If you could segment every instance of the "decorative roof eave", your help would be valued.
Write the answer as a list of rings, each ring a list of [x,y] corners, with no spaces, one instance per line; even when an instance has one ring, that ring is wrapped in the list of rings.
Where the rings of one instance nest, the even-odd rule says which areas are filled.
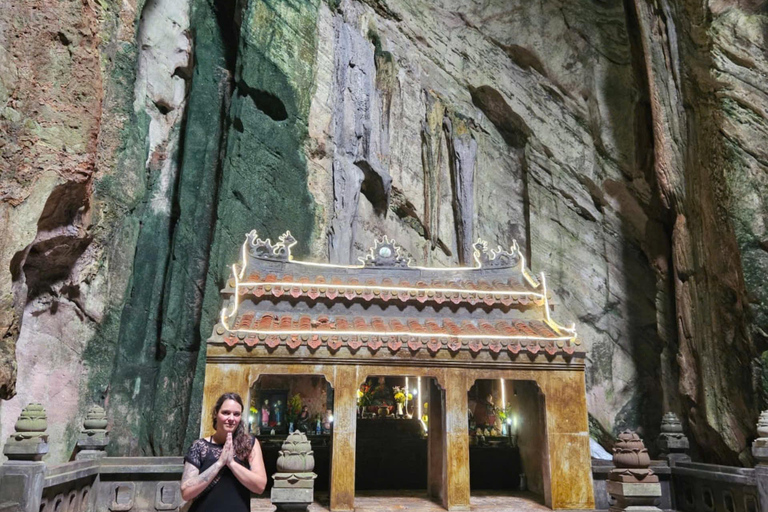
[[[556,333],[560,339],[573,341],[577,343],[575,326],[565,327],[554,321],[550,315],[549,294],[544,273],[540,273],[540,280],[536,280],[525,265],[525,260],[515,240],[510,251],[503,250],[500,245],[496,250],[488,251],[486,242],[479,240],[474,244],[477,267],[457,268],[442,268],[414,267],[402,256],[400,247],[386,237],[382,240],[377,240],[375,245],[364,258],[360,258],[362,265],[352,266],[295,261],[291,254],[291,249],[297,242],[288,231],[279,237],[279,242],[274,244],[269,240],[260,240],[255,230],[247,234],[242,249],[241,267],[232,266],[233,277],[230,286],[233,290],[230,306],[221,310],[219,327],[223,327],[227,333],[242,336],[253,334],[268,336],[275,334],[269,331],[245,333],[229,327],[230,321],[237,315],[242,287],[247,294],[249,287],[260,287],[276,296],[286,292],[293,294],[297,286],[300,292],[306,293],[312,298],[319,296],[322,285],[317,282],[317,296],[311,289],[312,283],[283,283],[277,288],[274,283],[263,282],[255,283],[246,281],[241,282],[249,263],[248,254],[258,260],[298,264],[329,269],[362,269],[368,267],[400,269],[415,269],[435,271],[449,270],[453,271],[497,269],[496,270],[517,268],[531,287],[541,291],[489,290],[475,290],[453,289],[461,299],[461,293],[472,294],[478,299],[483,294],[483,301],[498,301],[504,304],[504,297],[529,296],[539,305],[543,306],[544,314],[542,321]],[[407,300],[413,299],[423,302],[428,299],[439,301],[438,293],[443,293],[449,289],[409,287],[390,287],[379,285],[336,285],[326,283],[326,298],[329,289],[345,287],[345,297],[350,291],[365,298],[367,288],[373,295],[397,291],[408,292]],[[310,329],[303,333],[291,332],[285,335],[313,336],[318,333]],[[537,341],[536,337],[515,337],[508,338]],[[412,333],[379,333],[384,336],[413,334]],[[456,296],[444,298],[442,300],[454,300]],[[419,295],[424,291],[424,301]],[[411,298],[411,292],[415,292],[416,296]],[[430,291],[435,296],[429,297]]]
[[[527,337],[519,339],[501,339],[497,337],[477,336],[467,338],[447,335],[418,337],[410,335],[387,333],[370,333],[340,334],[323,331],[313,332],[266,332],[228,331],[217,325],[216,333],[209,343],[222,343],[232,347],[241,342],[250,348],[263,344],[272,351],[282,345],[291,350],[296,350],[303,345],[314,351],[324,346],[333,353],[344,347],[354,353],[364,347],[374,354],[385,347],[394,354],[402,350],[414,355],[422,349],[433,355],[441,351],[446,350],[453,354],[464,351],[474,354],[485,352],[496,354],[506,352],[514,357],[521,353],[534,355],[542,353],[552,356],[559,355],[579,357],[583,355],[583,347],[577,338],[539,338]]]
[[[228,294],[251,295],[257,298],[267,295],[278,297],[287,294],[295,298],[306,296],[313,300],[323,297],[333,300],[340,297],[349,299],[362,298],[367,301],[376,299],[384,301],[397,300],[404,302],[415,300],[421,303],[429,301],[440,304],[445,302],[477,304],[482,303],[491,306],[498,303],[508,306],[513,304],[542,306],[546,303],[542,292],[510,290],[501,288],[504,284],[497,281],[481,286],[473,286],[471,282],[452,282],[450,287],[436,282],[430,286],[422,281],[412,284],[407,281],[394,282],[386,277],[380,283],[370,279],[363,284],[355,278],[343,283],[340,279],[327,280],[322,275],[312,279],[305,276],[297,279],[292,275],[279,276],[273,273],[262,275],[251,272],[244,281],[238,281],[236,273],[222,292]],[[552,300],[549,295],[546,300]]]

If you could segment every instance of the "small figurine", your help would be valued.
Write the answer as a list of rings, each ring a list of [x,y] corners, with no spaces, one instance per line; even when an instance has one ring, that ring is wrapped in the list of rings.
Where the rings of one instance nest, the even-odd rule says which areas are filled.
[[[322,428],[323,426],[323,432],[326,433],[330,432],[332,424],[332,411],[331,409],[327,409],[323,419]]]
[[[277,426],[281,426],[282,422],[282,404],[280,400],[278,400],[275,405],[275,423]]]
[[[270,417],[269,400],[265,399],[263,402],[261,410],[261,426],[266,427],[269,425]]]
[[[297,424],[297,430],[302,432],[307,433],[309,429],[310,414],[308,410],[308,405],[303,405],[302,409],[298,417]]]

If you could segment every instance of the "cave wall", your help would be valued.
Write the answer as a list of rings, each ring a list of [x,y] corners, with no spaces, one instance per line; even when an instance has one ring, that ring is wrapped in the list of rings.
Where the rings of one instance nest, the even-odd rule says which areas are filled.
[[[660,0],[511,2],[506,0],[417,2],[412,0],[158,0],[61,4],[0,1],[6,15],[0,22],[0,269],[0,436],[6,439],[23,404],[40,400],[48,407],[55,460],[68,459],[85,410],[92,402],[106,404],[111,420],[113,454],[178,454],[198,434],[205,341],[220,307],[218,293],[247,231],[275,238],[288,228],[299,242],[295,254],[319,261],[352,263],[382,234],[395,238],[418,263],[434,265],[471,264],[471,243],[479,237],[504,246],[517,239],[535,273],[543,271],[560,299],[556,314],[563,323],[576,322],[588,351],[587,392],[593,436],[604,440],[623,427],[641,428],[645,438],[654,439],[663,411],[672,410],[684,417],[702,459],[749,464],[747,448],[765,389],[761,356],[768,338],[766,117],[767,14],[759,2],[712,0],[707,4]]]

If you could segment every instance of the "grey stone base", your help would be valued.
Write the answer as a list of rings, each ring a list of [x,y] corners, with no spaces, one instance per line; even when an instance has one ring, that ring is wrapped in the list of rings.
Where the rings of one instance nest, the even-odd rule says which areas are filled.
[[[609,508],[609,512],[663,512],[658,507],[650,506],[630,506],[625,508],[621,508],[613,507]]]
[[[273,505],[277,507],[276,511],[306,511],[308,507],[313,501],[313,489],[309,488],[273,488],[271,492],[271,501]]]

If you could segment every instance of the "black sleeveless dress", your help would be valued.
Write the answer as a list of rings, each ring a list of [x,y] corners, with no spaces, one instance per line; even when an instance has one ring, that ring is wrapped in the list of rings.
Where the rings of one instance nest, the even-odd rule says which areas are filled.
[[[250,512],[250,491],[240,482],[229,468],[225,466],[219,472],[204,491],[195,498],[188,512]],[[198,468],[200,473],[202,473],[216,463],[222,451],[223,446],[204,439],[198,439],[191,446],[184,460]],[[235,461],[249,469],[249,462],[235,457]]]

